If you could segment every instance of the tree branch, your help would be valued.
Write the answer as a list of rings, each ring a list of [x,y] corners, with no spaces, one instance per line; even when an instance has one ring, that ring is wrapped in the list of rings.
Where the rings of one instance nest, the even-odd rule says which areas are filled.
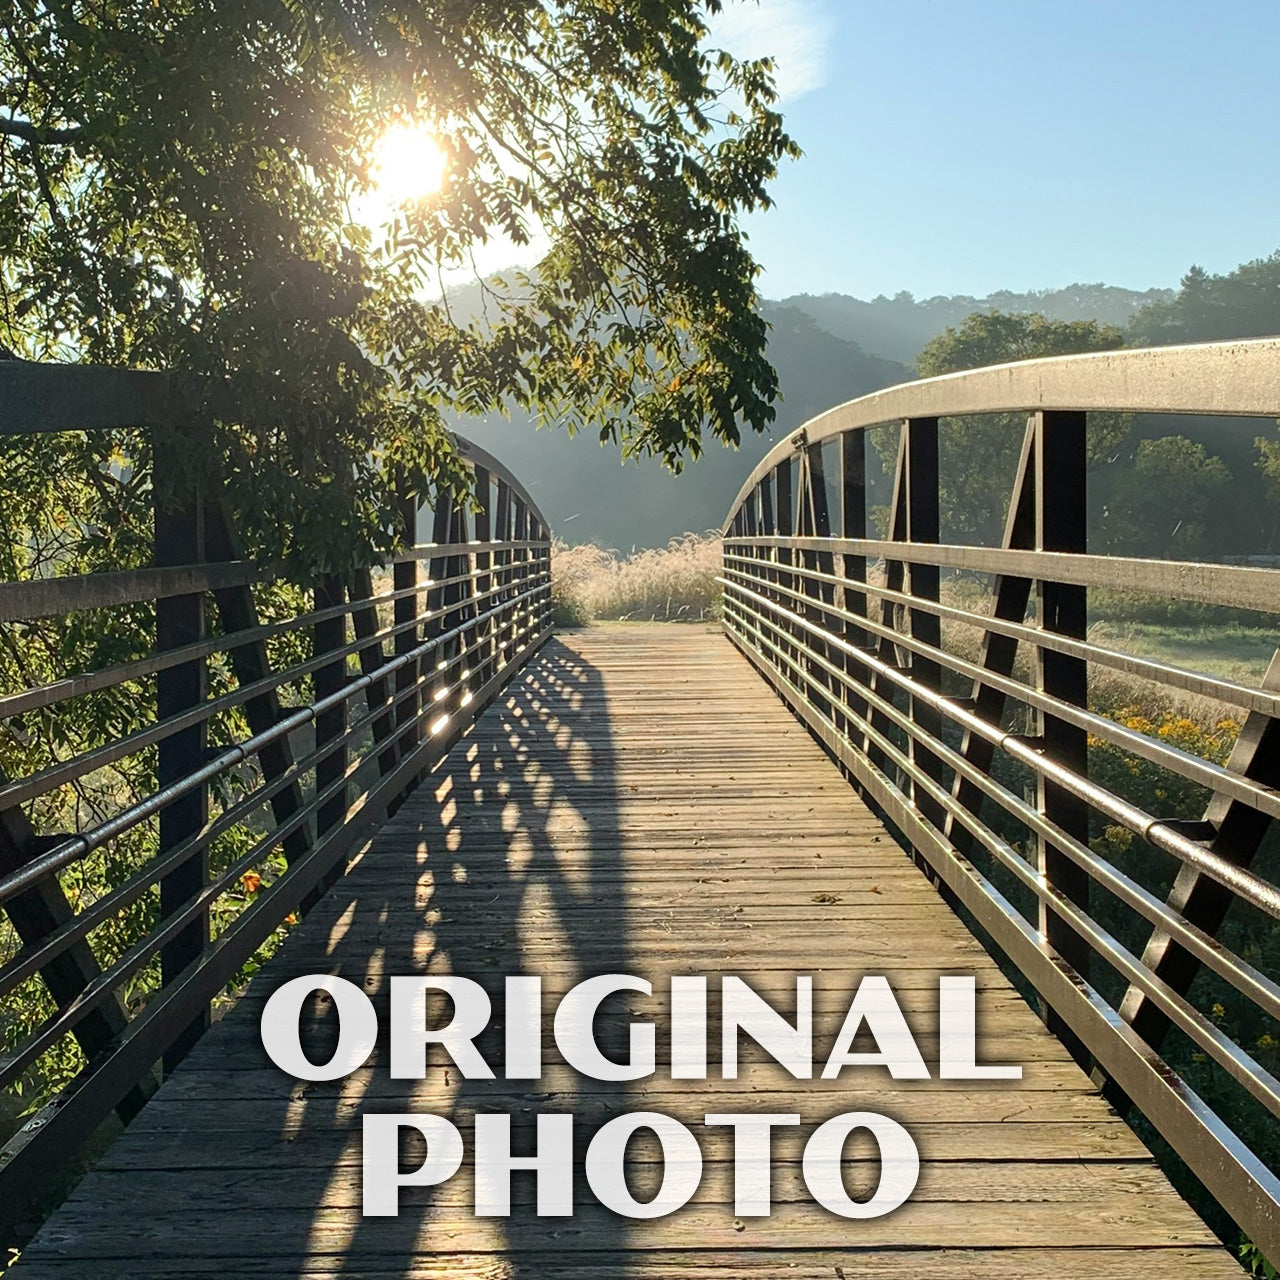
[[[65,128],[43,128],[28,121],[0,115],[0,135],[11,136],[35,145],[70,145],[88,135],[88,127],[81,125]]]

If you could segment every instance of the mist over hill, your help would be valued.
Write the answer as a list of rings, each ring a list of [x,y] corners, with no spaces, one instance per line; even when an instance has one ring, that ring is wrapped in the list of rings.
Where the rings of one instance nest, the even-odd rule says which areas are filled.
[[[950,326],[957,326],[972,312],[995,310],[1018,313],[1037,312],[1056,320],[1094,320],[1124,328],[1140,309],[1156,303],[1169,303],[1177,294],[1172,289],[1151,289],[1141,292],[1103,284],[1076,284],[1062,288],[1022,292],[999,291],[982,298],[959,295],[916,299],[908,292],[864,300],[837,293],[794,295],[777,305],[801,309],[830,333],[883,356],[910,364],[923,346]]]
[[[961,296],[916,300],[906,293],[866,301],[839,294],[805,295],[762,304],[770,329],[768,355],[777,369],[783,398],[770,433],[746,437],[737,451],[713,443],[676,478],[651,460],[622,463],[616,446],[560,430],[536,431],[528,418],[457,421],[458,429],[503,459],[529,487],[557,535],[571,542],[592,542],[621,551],[661,545],[685,532],[719,528],[744,478],[773,443],[813,416],[844,401],[915,376],[915,358],[927,344],[975,313],[1040,313],[1055,321],[1095,321],[1123,329],[1126,345],[1153,345],[1280,333],[1280,257],[1279,253],[1217,276],[1193,266],[1176,290],[1137,291],[1099,284],[1017,293],[1003,290],[981,298]],[[1212,556],[1280,549],[1280,507],[1269,495],[1280,492],[1280,440],[1264,448],[1257,440],[1257,424],[1155,416],[1138,420],[1115,460],[1119,472],[1138,466],[1174,468],[1162,478],[1168,511],[1180,513],[1193,483],[1228,477],[1242,499],[1228,510],[1213,508],[1197,533],[1197,555]],[[1173,534],[1187,523],[1177,514]],[[1157,482],[1148,476],[1144,493]]]
[[[704,455],[675,477],[651,460],[622,462],[615,444],[601,445],[594,435],[569,436],[566,430],[537,430],[528,416],[457,419],[458,432],[495,454],[525,483],[557,535],[569,542],[593,542],[619,550],[662,545],[686,531],[719,528],[746,475],[773,443],[816,414],[832,406],[914,376],[906,365],[866,353],[860,346],[829,333],[797,307],[767,303],[765,313],[770,322],[769,357],[778,372],[783,397],[771,432],[763,436],[747,432],[738,451],[710,442]]]

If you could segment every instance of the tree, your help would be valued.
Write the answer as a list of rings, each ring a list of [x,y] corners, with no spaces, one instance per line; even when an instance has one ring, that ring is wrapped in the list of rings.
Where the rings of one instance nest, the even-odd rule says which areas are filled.
[[[1269,336],[1280,333],[1280,251],[1268,257],[1244,263],[1226,275],[1211,275],[1200,266],[1192,266],[1182,280],[1180,290],[1171,301],[1158,302],[1140,310],[1129,324],[1128,337],[1131,344],[1150,346]]]
[[[0,354],[170,370],[185,399],[187,475],[219,493],[250,557],[290,557],[298,581],[372,562],[401,535],[397,485],[422,492],[463,479],[441,412],[525,406],[676,466],[709,434],[727,441],[771,421],[776,387],[739,217],[769,204],[766,187],[782,157],[797,153],[774,108],[769,65],[706,51],[707,19],[720,0],[85,0],[15,0],[0,10]],[[7,484],[0,525],[3,578],[85,573],[145,564],[153,554],[151,441],[145,432],[68,433],[0,441]],[[24,689],[147,654],[154,640],[154,611],[132,605],[0,628],[0,684]],[[7,719],[0,741],[0,767],[23,778],[153,721],[154,685],[144,679]],[[39,831],[77,830],[156,790],[155,748],[136,752],[40,799],[29,816]],[[362,225],[356,210],[374,184],[379,138],[397,124],[433,139],[446,163],[441,190],[397,208],[384,230]],[[546,233],[536,270],[482,283],[484,306],[461,312],[439,281],[494,234],[524,244]],[[157,849],[154,825],[141,824],[76,865],[73,890],[89,901],[126,882]],[[108,968],[156,921],[158,898],[146,893],[94,930],[95,955]],[[8,995],[0,1028],[0,1052],[53,1015],[50,995],[34,980]],[[262,583],[253,600],[262,624],[296,618],[308,605],[297,584]],[[53,1094],[81,1065],[60,1047],[30,1066],[28,1101]],[[287,671],[310,653],[307,629],[282,629],[265,641],[272,670]],[[211,837],[210,859],[223,868],[259,838],[250,822]],[[209,719],[212,747],[250,736],[242,704]],[[208,663],[212,698],[237,686],[231,665],[218,655]],[[128,997],[145,999],[159,978],[154,964],[135,973]],[[219,897],[214,913],[238,911],[234,894]],[[0,954],[19,945],[0,922]]]
[[[1253,465],[1262,478],[1266,496],[1270,501],[1270,510],[1262,518],[1263,546],[1272,551],[1280,544],[1280,438],[1258,436],[1253,439],[1258,455]]]
[[[1221,458],[1209,454],[1203,445],[1178,435],[1140,441],[1129,465],[1111,470],[1103,487],[1099,524],[1104,548],[1132,555],[1169,556],[1187,560],[1203,549],[1209,537],[1212,513],[1232,482],[1231,472]]]
[[[1025,416],[1003,414],[948,418],[940,435],[940,515],[943,539],[966,544],[988,542],[999,535],[1013,488],[1015,469],[1025,426]],[[1043,357],[1116,349],[1124,342],[1120,329],[1092,321],[1059,321],[1037,313],[1010,313],[993,311],[968,315],[958,327],[951,327],[925,345],[915,361],[920,375],[930,377],[977,367]],[[1088,442],[1090,463],[1095,466],[1107,461],[1128,429],[1128,420],[1120,415],[1090,415]]]
[[[221,485],[252,554],[290,557],[306,572],[367,563],[396,538],[395,475],[418,489],[459,477],[441,409],[478,412],[517,404],[678,468],[705,433],[736,443],[740,421],[759,431],[772,419],[776,385],[739,216],[770,204],[766,188],[783,156],[798,154],[775,109],[769,62],[741,62],[703,47],[720,0],[362,0],[171,0],[19,1],[0,20],[0,343],[31,359],[57,357],[176,371],[189,404],[191,468]],[[377,235],[351,213],[373,184],[377,139],[395,121],[429,129],[445,161],[441,191],[405,204]],[[485,313],[458,317],[433,285],[495,233],[525,244],[541,229],[549,244],[535,271],[485,283]],[[102,502],[86,489],[80,524],[97,524]],[[126,485],[145,470],[133,464],[112,474]],[[137,459],[137,440],[117,444]]]
[[[1115,350],[1123,345],[1125,339],[1120,329],[1091,320],[1064,321],[1051,319],[1040,313],[1014,313],[992,310],[970,314],[956,329],[949,327],[921,350],[916,363],[921,376],[927,377],[994,364],[1095,351]]]
[[[1244,263],[1225,275],[1213,275],[1199,266],[1192,266],[1182,280],[1180,290],[1173,299],[1144,308],[1135,315],[1129,327],[1129,340],[1138,345],[1163,345],[1253,338],[1280,334],[1280,251],[1269,256]],[[1247,538],[1233,549],[1259,550],[1265,548],[1274,550],[1280,537],[1275,502],[1280,493],[1280,448],[1275,440],[1261,436],[1254,439],[1258,453],[1254,462],[1271,503],[1261,502],[1255,494],[1244,504],[1252,518],[1244,528]],[[1224,433],[1220,447],[1237,470],[1247,465],[1241,446]],[[1238,525],[1243,524],[1239,507],[1229,515]],[[1246,473],[1237,472],[1239,483],[1247,483]],[[1202,551],[1213,546],[1212,542],[1202,542]]]

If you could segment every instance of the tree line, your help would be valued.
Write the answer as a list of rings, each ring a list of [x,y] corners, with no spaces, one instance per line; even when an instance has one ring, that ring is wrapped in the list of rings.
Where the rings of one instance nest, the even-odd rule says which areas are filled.
[[[1115,554],[1200,559],[1280,552],[1280,433],[1273,424],[1260,434],[1256,422],[1164,415],[1090,414],[1088,439],[1090,474],[1089,538],[1092,549]],[[1280,256],[1280,252],[1217,276],[1193,266],[1174,295],[1140,307],[1124,327],[1095,320],[1061,320],[1036,312],[987,311],[972,313],[925,344],[916,359],[917,372],[925,377],[1004,362],[1077,353],[1266,336],[1280,333]],[[944,539],[956,542],[987,541],[998,535],[1011,488],[1021,439],[1021,420],[1012,414],[951,419],[941,432],[941,514]],[[892,466],[890,434],[874,433],[882,472]]]

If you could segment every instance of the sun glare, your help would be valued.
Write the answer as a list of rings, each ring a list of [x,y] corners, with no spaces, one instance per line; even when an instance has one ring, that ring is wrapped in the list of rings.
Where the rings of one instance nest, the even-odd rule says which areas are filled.
[[[374,147],[373,175],[378,196],[387,203],[393,206],[434,194],[441,188],[448,161],[433,133],[422,124],[398,123],[388,127]]]

